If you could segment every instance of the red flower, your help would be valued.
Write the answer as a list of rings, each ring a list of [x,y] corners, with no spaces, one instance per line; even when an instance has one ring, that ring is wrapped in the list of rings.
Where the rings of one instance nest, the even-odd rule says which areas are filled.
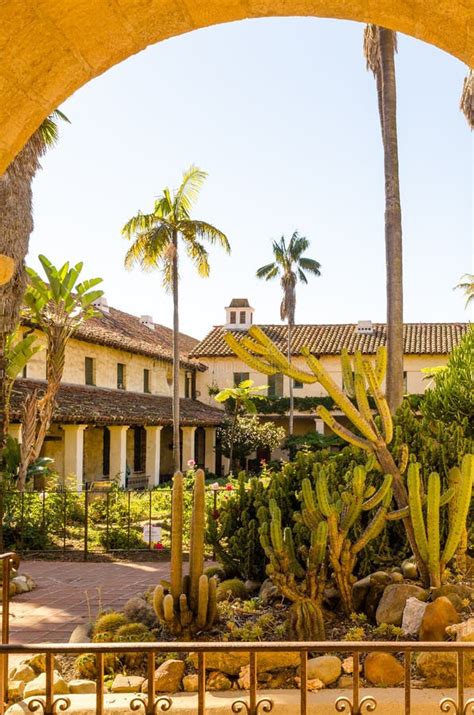
[[[225,488],[228,491],[232,491],[234,488],[232,484],[228,483]]]
[[[161,550],[164,548],[162,543],[160,542],[158,542],[154,544],[154,549]]]

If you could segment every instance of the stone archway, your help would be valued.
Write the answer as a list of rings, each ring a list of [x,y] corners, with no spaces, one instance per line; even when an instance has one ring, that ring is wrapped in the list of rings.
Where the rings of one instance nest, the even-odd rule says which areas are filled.
[[[0,3],[0,150],[0,175],[48,113],[84,84],[126,58],[161,40],[212,25],[249,18],[276,16],[305,16],[328,17],[375,23],[411,35],[441,48],[472,66],[474,62],[474,4],[461,0],[306,0],[133,0],[37,0],[33,3],[20,0]]]

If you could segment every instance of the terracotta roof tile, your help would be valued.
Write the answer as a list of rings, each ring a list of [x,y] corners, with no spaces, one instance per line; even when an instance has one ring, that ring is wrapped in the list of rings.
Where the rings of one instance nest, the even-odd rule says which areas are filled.
[[[172,425],[172,402],[170,397],[159,396],[79,385],[62,384],[59,390],[56,407],[53,418],[54,422],[77,424],[81,423],[99,425]],[[180,405],[181,425],[203,425],[214,426],[222,423],[224,415],[223,411],[195,400],[181,398]],[[46,382],[19,378],[14,385],[11,404],[11,416],[13,420],[19,420],[23,403],[27,394],[37,388],[40,393],[44,392]]]
[[[357,324],[307,325],[300,325],[293,326],[292,337],[292,351],[294,355],[300,354],[301,348],[306,345],[315,355],[338,355],[344,347],[351,353],[358,349],[367,354],[374,354],[378,347],[386,343],[386,324],[373,324],[373,334],[362,334],[357,332]],[[405,354],[448,354],[468,330],[468,323],[420,323],[404,325]],[[205,357],[232,356],[232,352],[225,342],[223,337],[227,331],[223,326],[216,326],[190,353],[190,357],[200,359]],[[286,353],[287,325],[260,325],[259,327]],[[243,331],[232,331],[237,338],[243,335]]]

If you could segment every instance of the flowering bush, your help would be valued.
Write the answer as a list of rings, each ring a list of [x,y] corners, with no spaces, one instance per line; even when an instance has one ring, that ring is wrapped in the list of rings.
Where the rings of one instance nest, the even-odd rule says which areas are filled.
[[[284,428],[276,426],[273,422],[261,422],[257,416],[238,416],[235,421],[228,420],[223,427],[218,429],[218,438],[220,439],[221,449],[224,456],[229,457],[232,449],[235,458],[242,460],[259,449],[266,449],[273,450],[280,446],[285,438],[286,433]]]

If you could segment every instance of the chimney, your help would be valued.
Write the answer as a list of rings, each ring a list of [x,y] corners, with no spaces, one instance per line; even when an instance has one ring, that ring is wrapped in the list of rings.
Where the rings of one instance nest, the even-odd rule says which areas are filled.
[[[155,328],[152,316],[148,315],[141,315],[139,319],[140,323],[148,328],[152,330]]]
[[[109,309],[108,302],[105,296],[103,295],[93,302],[93,306],[99,310],[103,313],[107,314],[110,312]]]
[[[356,333],[362,335],[372,335],[374,332],[374,328],[371,320],[362,320],[357,322]]]
[[[226,322],[225,327],[229,330],[247,330],[252,325],[254,309],[249,304],[248,299],[244,298],[235,298],[231,300],[230,305],[225,308],[226,312]]]

